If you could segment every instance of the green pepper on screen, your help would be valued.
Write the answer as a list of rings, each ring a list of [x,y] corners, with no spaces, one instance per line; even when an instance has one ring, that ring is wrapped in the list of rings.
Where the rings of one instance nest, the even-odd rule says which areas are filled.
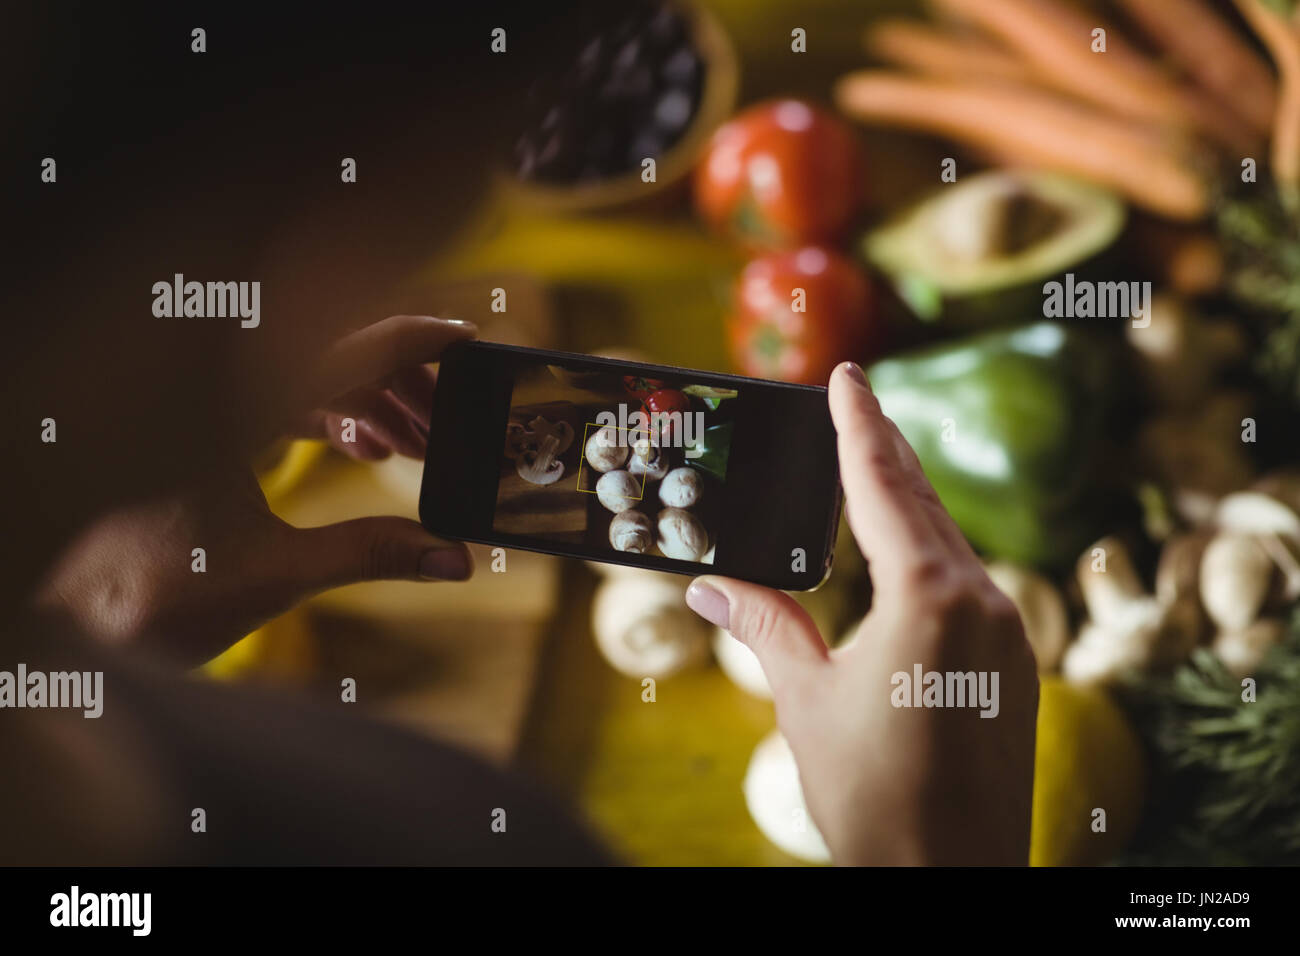
[[[690,444],[686,459],[689,464],[721,480],[725,480],[731,441],[733,422],[726,422],[705,429],[700,440]]]
[[[867,372],[883,409],[911,444],[942,501],[973,545],[992,556],[1030,565],[1053,566],[1072,560],[1099,533],[1095,521],[1100,501],[1097,477],[1109,405],[1114,401],[1113,356],[1096,336],[1051,322],[1040,322],[1014,329],[989,332],[878,362]]]

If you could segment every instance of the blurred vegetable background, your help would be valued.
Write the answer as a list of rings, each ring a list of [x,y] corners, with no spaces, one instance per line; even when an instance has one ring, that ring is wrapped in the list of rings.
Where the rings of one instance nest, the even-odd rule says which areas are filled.
[[[682,0],[620,4],[574,26],[574,42],[534,91],[537,116],[502,163],[501,192],[451,254],[411,280],[442,313],[479,321],[485,338],[821,384],[838,361],[860,361],[949,509],[1020,610],[1042,674],[1032,856],[1034,864],[1300,862],[1300,449],[1300,8],[1288,0],[903,0],[866,4],[821,0]],[[480,572],[451,615],[417,588],[381,584],[321,597],[294,631],[298,665],[260,653],[256,634],[215,666],[222,674],[312,675],[348,645],[337,635],[406,629],[394,673],[437,642],[439,662],[482,659],[451,634],[466,627],[515,636],[492,716],[469,702],[480,689],[448,664],[417,706],[395,691],[391,710],[532,771],[574,798],[616,847],[636,862],[748,864],[826,859],[814,828],[794,829],[803,800],[752,653],[683,610],[678,579],[510,553],[506,575]],[[372,470],[299,451],[266,478],[282,511],[326,519],[345,488],[383,510],[414,510],[420,467],[391,462]],[[802,600],[830,642],[846,634],[869,607],[870,579],[848,533],[842,533],[831,582]],[[1047,316],[1045,284],[1150,283],[1151,301],[1109,318]],[[1106,833],[1091,828],[1096,806],[1108,808]],[[459,708],[438,710],[452,685]]]

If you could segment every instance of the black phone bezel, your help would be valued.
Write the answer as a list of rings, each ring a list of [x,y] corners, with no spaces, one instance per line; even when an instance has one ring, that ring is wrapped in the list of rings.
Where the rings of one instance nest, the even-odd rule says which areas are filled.
[[[834,434],[824,388],[563,352],[474,341],[451,346],[442,358],[430,420],[428,449],[419,502],[421,523],[440,537],[693,576],[712,572],[785,590],[806,591],[818,587],[829,577],[842,501]],[[518,370],[540,362],[654,378],[675,378],[737,389],[748,406],[738,416],[728,469],[728,492],[713,564],[600,550],[493,530],[504,431]],[[750,473],[761,465],[770,481],[730,484],[732,474]],[[793,547],[804,547],[807,567],[800,573],[790,568]],[[775,438],[769,430],[782,420],[791,423]],[[775,504],[774,497],[793,486],[798,492]],[[791,397],[805,408],[791,410]],[[773,533],[787,540],[773,543]]]

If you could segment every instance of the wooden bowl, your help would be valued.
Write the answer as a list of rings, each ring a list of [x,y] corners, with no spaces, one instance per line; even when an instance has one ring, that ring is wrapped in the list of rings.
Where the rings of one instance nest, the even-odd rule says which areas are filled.
[[[521,181],[507,172],[499,173],[499,185],[502,197],[507,205],[523,211],[541,214],[591,213],[619,210],[664,198],[687,179],[713,131],[732,114],[737,101],[740,75],[738,59],[732,41],[714,14],[697,2],[682,4],[684,15],[690,24],[692,39],[706,70],[700,101],[692,122],[680,140],[656,159],[656,181],[648,183],[642,181],[639,167],[613,177],[576,184],[547,184]]]

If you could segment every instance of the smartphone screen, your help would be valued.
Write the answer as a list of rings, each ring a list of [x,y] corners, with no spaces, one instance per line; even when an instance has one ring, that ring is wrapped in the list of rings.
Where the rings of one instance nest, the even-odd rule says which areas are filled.
[[[432,415],[420,510],[423,525],[440,536],[687,574],[719,573],[789,590],[816,588],[828,575],[841,499],[833,434],[824,389],[486,343],[466,343],[450,350],[442,361]]]

